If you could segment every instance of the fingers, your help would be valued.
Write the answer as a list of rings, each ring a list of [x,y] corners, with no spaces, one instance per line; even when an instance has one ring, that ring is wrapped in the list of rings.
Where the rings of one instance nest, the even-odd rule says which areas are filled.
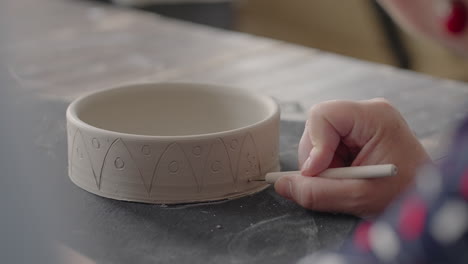
[[[309,118],[301,140],[298,151],[299,163],[301,167],[301,175],[295,175],[285,176],[276,182],[275,189],[279,194],[297,202],[304,207],[314,210],[344,212],[364,216],[380,213],[396,195],[406,186],[410,183],[415,173],[415,168],[424,161],[428,159],[426,152],[414,135],[400,113],[386,99],[374,99],[359,102],[345,101],[330,101],[316,105],[309,111]],[[372,165],[373,164],[396,164],[399,168],[399,176],[380,179],[331,179],[316,177],[306,177],[318,175],[328,168],[350,166]]]
[[[309,130],[307,123],[306,124],[306,125],[298,147],[298,158],[299,168],[302,168],[304,163],[307,159],[313,146],[311,142],[310,143]]]
[[[383,196],[377,199],[372,197],[377,185],[383,185],[375,180],[351,179],[335,179],[315,177],[311,177],[299,175],[288,175],[280,178],[275,184],[275,188],[276,192],[285,197],[294,201],[305,208],[318,211],[337,212],[348,213],[361,216],[368,216],[376,214],[384,208],[389,201],[385,201],[390,198]]]
[[[330,101],[313,106],[309,113],[309,117],[303,137],[300,143],[299,152],[299,161],[301,165],[302,174],[310,176],[318,174],[329,167],[332,161],[341,139],[354,134],[353,131],[356,127],[355,124],[359,121],[362,114],[362,104],[358,102],[344,101]],[[304,158],[307,149],[311,150],[308,154],[307,158]]]

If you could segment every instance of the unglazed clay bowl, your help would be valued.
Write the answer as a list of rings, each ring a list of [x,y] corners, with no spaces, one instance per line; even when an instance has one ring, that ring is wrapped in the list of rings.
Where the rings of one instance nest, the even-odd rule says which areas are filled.
[[[265,173],[279,170],[278,148],[279,140],[279,108],[273,99],[239,89],[207,84],[173,83],[134,84],[102,91],[76,99],[67,109],[68,152],[69,174],[71,180],[80,187],[92,193],[113,199],[153,203],[186,203],[230,199],[254,193],[263,189],[267,186],[264,182],[249,181],[249,179],[263,177]]]

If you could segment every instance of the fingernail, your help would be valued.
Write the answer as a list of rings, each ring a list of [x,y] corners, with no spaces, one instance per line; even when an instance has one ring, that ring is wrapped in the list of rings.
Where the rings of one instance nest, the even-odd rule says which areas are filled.
[[[290,179],[286,177],[282,177],[276,182],[275,187],[276,192],[282,196],[288,199],[292,199],[292,183]]]
[[[312,161],[311,162],[311,157],[309,156],[304,163],[301,169],[302,173],[303,172],[310,170],[311,165]]]
[[[312,168],[317,165],[316,162],[317,158],[319,154],[319,149],[317,148],[313,148],[310,152],[308,157],[303,166],[301,169],[302,175],[307,176],[312,176],[315,172],[316,168]]]

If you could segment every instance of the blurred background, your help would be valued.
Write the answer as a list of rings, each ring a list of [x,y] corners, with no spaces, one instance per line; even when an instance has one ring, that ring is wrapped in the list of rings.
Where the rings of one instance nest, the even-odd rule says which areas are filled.
[[[440,46],[425,39],[419,39],[400,30],[374,0],[354,0],[350,1],[334,0],[230,0],[96,0],[127,7],[140,9],[166,16],[221,28],[253,34],[290,42],[369,61],[387,64],[428,74],[439,77],[468,81],[468,64],[467,59],[455,54]]]

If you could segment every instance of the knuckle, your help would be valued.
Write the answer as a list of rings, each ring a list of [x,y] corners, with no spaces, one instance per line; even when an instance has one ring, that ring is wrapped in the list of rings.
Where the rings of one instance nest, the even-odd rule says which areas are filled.
[[[310,119],[319,115],[323,112],[323,103],[319,103],[309,108],[308,113],[309,120]]]
[[[376,189],[367,182],[358,181],[354,187],[350,189],[349,194],[349,206],[348,210],[352,213],[356,215],[363,216],[368,214],[369,207],[369,202],[374,200],[372,199],[373,195],[372,192]]]
[[[316,204],[316,194],[310,186],[306,183],[304,178],[300,179],[298,178],[294,190],[296,201],[298,204],[305,208],[311,209],[315,209],[314,208]]]
[[[314,105],[309,109],[308,113],[310,117],[322,116],[323,115],[336,105],[340,101],[334,100],[330,101],[327,101],[319,103]]]
[[[298,203],[305,208],[312,209],[314,209],[316,204],[316,197],[315,192],[314,192],[310,190],[306,190],[301,193]]]
[[[354,214],[363,217],[371,217],[377,215],[383,208],[381,207],[387,203],[382,202],[382,199],[385,195],[385,191],[382,191],[383,187],[381,184],[374,184],[370,182],[362,182],[359,188],[357,188],[352,199],[351,210]],[[376,199],[375,197],[380,197]]]
[[[371,99],[371,106],[374,113],[375,111],[384,123],[386,128],[390,131],[394,131],[394,132],[398,131],[403,127],[406,122],[400,113],[387,99],[381,98]]]
[[[370,100],[372,101],[372,105],[377,108],[383,111],[396,111],[396,109],[391,103],[391,102],[384,98],[377,98]]]
[[[364,200],[366,198],[367,194],[363,188],[361,188],[357,187],[359,188],[355,188],[351,190],[350,189],[349,195],[349,199],[356,202]]]

